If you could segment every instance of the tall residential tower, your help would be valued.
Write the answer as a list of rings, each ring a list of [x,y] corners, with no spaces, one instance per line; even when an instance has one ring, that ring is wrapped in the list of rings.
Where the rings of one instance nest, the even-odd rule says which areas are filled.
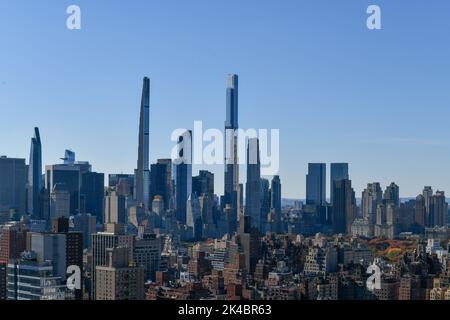
[[[143,206],[146,210],[149,206],[150,182],[149,159],[149,117],[150,107],[149,103],[150,99],[150,79],[144,76],[141,103],[139,129],[139,138],[138,157],[136,175],[136,198],[137,204]]]

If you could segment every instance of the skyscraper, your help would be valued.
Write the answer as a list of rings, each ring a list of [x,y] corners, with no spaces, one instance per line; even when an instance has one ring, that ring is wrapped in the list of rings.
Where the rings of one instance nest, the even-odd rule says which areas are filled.
[[[112,191],[104,197],[104,223],[107,224],[115,223],[118,224],[126,224],[127,222],[126,210],[125,197],[119,194],[118,195],[116,191]]]
[[[396,207],[399,207],[400,205],[399,190],[399,186],[393,182],[388,186],[386,188],[383,197],[387,204],[388,203],[392,204]]]
[[[271,199],[270,203],[272,219],[272,231],[278,233],[283,232],[282,223],[281,196],[281,184],[280,177],[277,175],[272,178],[271,184],[271,189],[270,191]]]
[[[187,201],[192,192],[192,132],[188,130],[178,138],[178,159],[174,160],[175,168],[175,193],[176,207],[177,219],[184,224],[186,224],[186,211]]]
[[[8,158],[3,155],[0,159],[0,211],[8,211],[13,210],[17,215],[19,217],[25,214],[26,202],[26,170],[25,159]]]
[[[140,114],[139,133],[138,160],[137,163],[137,168],[135,176],[136,182],[136,200],[138,204],[144,207],[144,210],[148,208],[150,199],[150,182],[149,159],[149,124],[150,102],[150,79],[144,76],[143,83]]]
[[[81,175],[81,190],[80,192],[83,197],[84,203],[83,207],[86,213],[89,213],[94,216],[98,217],[98,219],[100,222],[103,212],[104,184],[104,174],[95,172],[86,172]]]
[[[45,166],[46,175],[45,176],[45,183],[48,194],[52,192],[56,184],[63,184],[65,189],[69,192],[70,198],[70,214],[72,215],[76,214],[80,212],[80,197],[81,179],[80,168],[76,166],[64,164],[59,164],[55,165],[49,165]]]
[[[39,130],[36,126],[34,129],[34,136],[31,140],[30,157],[29,161],[28,178],[28,214],[35,219],[41,219],[40,215],[39,204],[39,195],[42,188],[42,150]]]
[[[330,203],[333,204],[333,191],[334,181],[339,180],[349,179],[348,167],[348,163],[331,163],[330,170]]]
[[[157,163],[151,165],[151,173],[150,200],[153,201],[155,196],[161,196],[163,200],[164,206],[168,210],[173,191],[172,180],[172,159],[158,159]]]
[[[447,226],[448,214],[448,204],[446,200],[444,191],[436,191],[435,195],[431,197],[430,205],[429,226],[432,227],[438,226],[440,227]]]
[[[367,220],[369,224],[370,228],[370,232],[373,236],[373,228],[376,222],[376,217],[377,207],[382,201],[382,190],[378,182],[376,182],[367,184],[367,188],[362,192],[362,201],[361,205],[362,207],[362,212],[363,218]]]
[[[251,138],[248,140],[247,155],[247,173],[245,209],[245,215],[251,216],[251,220],[252,226],[260,230],[262,229],[261,220],[261,182],[260,165],[259,144],[259,140],[256,138]]]
[[[355,194],[351,184],[351,180],[345,179],[340,180],[333,180],[333,192],[334,196],[332,206],[333,204],[333,226],[335,233],[344,233],[342,234],[350,233],[350,228],[353,221],[355,217],[355,206],[356,208]]]
[[[224,197],[222,207],[224,208],[228,205],[230,208],[231,227],[234,232],[237,227],[237,218],[239,210],[239,195],[240,191],[239,180],[239,171],[237,150],[237,138],[234,134],[238,128],[238,76],[234,74],[229,75],[227,80],[226,101],[226,110],[225,133],[226,138],[225,145]]]
[[[316,205],[326,205],[326,163],[308,163],[308,173],[306,179],[306,203]]]

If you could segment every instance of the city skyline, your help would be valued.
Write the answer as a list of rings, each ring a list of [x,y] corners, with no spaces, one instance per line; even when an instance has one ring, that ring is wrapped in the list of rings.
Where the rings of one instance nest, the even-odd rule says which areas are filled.
[[[273,301],[327,301],[450,300],[450,185],[448,127],[450,96],[448,88],[450,20],[445,18],[450,4],[428,5],[421,2],[378,0],[375,4],[366,0],[339,2],[327,0],[243,1],[132,1],[80,0],[76,3],[16,0],[0,2],[0,38],[5,39],[5,50],[0,50],[0,134],[3,138],[0,147],[0,300],[52,300],[79,301],[124,300],[156,301],[168,315],[174,303],[178,316],[243,316],[272,315]],[[220,302],[221,309],[207,305]]]
[[[279,128],[281,141],[280,170],[284,198],[305,198],[305,177],[308,163],[348,162],[352,185],[359,196],[367,183],[378,181],[384,187],[394,181],[399,185],[402,197],[414,197],[426,184],[442,190],[450,190],[450,174],[441,166],[450,160],[446,138],[450,96],[445,88],[449,49],[444,43],[449,23],[443,16],[450,5],[442,3],[433,7],[411,3],[405,18],[396,18],[405,12],[401,3],[378,2],[383,11],[383,30],[370,32],[365,26],[367,4],[354,2],[336,5],[321,1],[314,4],[289,1],[281,7],[274,3],[258,4],[259,15],[252,15],[252,2],[241,5],[234,25],[229,26],[222,12],[230,12],[221,4],[212,4],[201,1],[189,5],[179,4],[181,11],[168,4],[132,4],[123,20],[117,3],[108,3],[109,12],[108,21],[101,11],[106,2],[78,2],[83,11],[83,29],[72,32],[66,29],[58,6],[28,3],[17,1],[1,10],[9,14],[0,23],[0,34],[9,50],[0,53],[0,105],[7,125],[0,127],[0,135],[9,137],[1,142],[0,153],[12,157],[28,158],[30,136],[34,127],[39,127],[43,144],[43,164],[55,163],[65,149],[74,149],[79,159],[90,160],[96,170],[106,173],[134,173],[138,130],[136,123],[139,90],[136,84],[146,74],[152,78],[152,128],[150,164],[167,157],[173,144],[169,135],[177,127],[191,128],[195,120],[203,120],[206,127],[223,128],[224,106],[224,76],[233,72],[240,75],[240,127]],[[31,25],[37,23],[41,26],[42,34],[49,37],[49,47],[36,43]],[[223,166],[205,168],[214,172],[217,193],[223,193]],[[130,34],[128,50],[122,50],[115,40]],[[196,22],[177,17],[183,11],[192,13],[192,17],[204,17]],[[117,33],[106,27],[110,18],[117,18]],[[144,12],[151,15],[146,28],[140,28]],[[271,18],[278,22],[271,27],[263,23]],[[421,21],[427,17],[426,23],[410,24],[405,21]],[[124,58],[129,62],[126,69],[119,64]],[[245,175],[245,167],[240,171],[241,183]],[[232,34],[234,41],[222,41]],[[3,36],[6,31],[15,36]],[[176,38],[178,42],[162,40]],[[193,167],[194,174],[201,168]]]

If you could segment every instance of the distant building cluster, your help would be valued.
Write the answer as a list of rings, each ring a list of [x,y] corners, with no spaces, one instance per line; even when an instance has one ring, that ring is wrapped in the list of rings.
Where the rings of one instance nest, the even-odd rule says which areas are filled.
[[[401,199],[398,185],[392,183],[383,190],[379,182],[369,183],[358,199],[355,195],[347,163],[331,163],[330,168],[329,195],[327,199],[327,172],[325,163],[309,163],[306,178],[306,200],[282,204],[282,182],[278,175],[268,180],[261,176],[260,147],[258,137],[246,140],[247,157],[257,161],[247,161],[245,185],[240,182],[239,165],[236,152],[224,156],[224,195],[218,196],[214,189],[214,174],[203,169],[193,176],[190,147],[193,134],[188,130],[178,137],[178,159],[160,159],[150,166],[150,80],[144,77],[140,112],[137,167],[132,173],[109,174],[106,186],[105,174],[93,171],[90,162],[77,160],[74,152],[67,149],[61,163],[42,166],[42,144],[39,129],[35,127],[28,164],[25,159],[0,157],[0,299],[19,300],[184,300],[207,299],[230,300],[450,300],[450,249],[448,233],[448,205],[444,193],[427,185],[415,199]],[[238,75],[230,75],[227,82],[225,130],[238,130]],[[379,287],[372,289],[367,286],[369,266],[374,264],[381,270]],[[225,142],[227,150],[236,150],[239,140],[232,134]],[[79,286],[69,282],[78,275]],[[80,271],[79,275],[68,272],[73,267]]]

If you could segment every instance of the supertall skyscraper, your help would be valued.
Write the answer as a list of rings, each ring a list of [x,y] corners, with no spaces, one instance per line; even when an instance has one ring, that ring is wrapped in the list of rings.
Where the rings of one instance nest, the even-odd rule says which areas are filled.
[[[144,76],[141,102],[140,115],[139,132],[139,136],[138,157],[136,175],[136,199],[137,203],[147,209],[149,205],[150,185],[149,156],[149,127],[150,97],[150,79]]]
[[[261,217],[261,182],[260,165],[259,144],[259,140],[256,138],[250,138],[248,142],[247,155],[247,179],[246,186],[245,215],[251,216],[252,227],[258,228],[258,230],[262,230]]]
[[[39,195],[42,188],[42,150],[39,130],[36,126],[34,129],[34,136],[31,140],[30,156],[29,160],[28,179],[28,195],[27,204],[28,214],[35,218],[40,218],[39,201]]]
[[[237,138],[234,134],[238,128],[238,76],[234,74],[229,75],[227,80],[226,101],[226,110],[225,133],[226,138],[225,145],[225,159],[224,194],[224,199],[223,208],[229,206],[232,220],[231,223],[233,231],[237,230],[237,219],[239,208],[239,196],[240,192],[239,179],[239,173],[237,149]]]

